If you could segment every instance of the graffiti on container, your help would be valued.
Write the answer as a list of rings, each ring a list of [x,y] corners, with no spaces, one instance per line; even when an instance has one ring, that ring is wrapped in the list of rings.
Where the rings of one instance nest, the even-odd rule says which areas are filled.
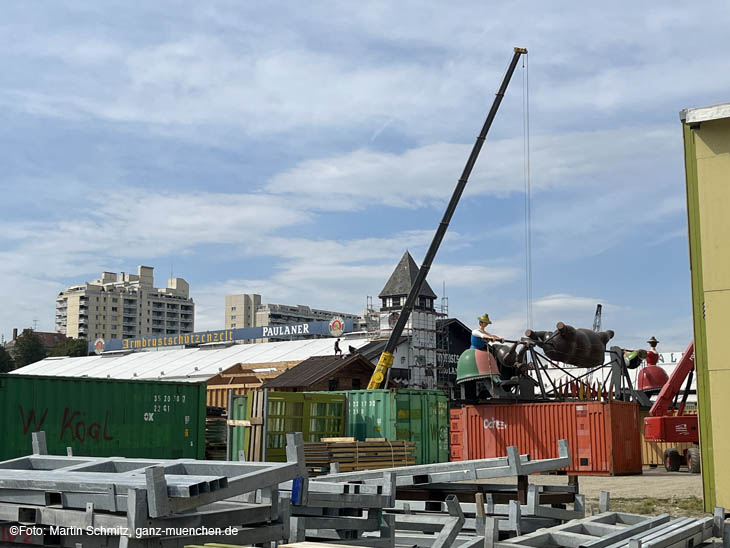
[[[20,405],[21,422],[23,429],[23,433],[24,435],[31,431],[33,432],[41,430],[46,418],[48,411],[47,407],[38,421],[36,417],[35,410],[31,408],[26,421],[25,413],[25,409]],[[33,429],[30,431],[31,425],[31,421],[32,423]]]
[[[485,429],[506,430],[507,426],[505,422],[501,420],[495,419],[493,416],[491,419],[485,418],[483,422],[484,428]]]
[[[42,535],[40,538],[32,536],[30,529],[25,527],[14,527],[2,526],[0,529],[0,542],[5,543],[35,544],[39,544],[39,540],[42,540]]]
[[[89,422],[82,420],[83,416],[81,411],[66,407],[64,412],[60,427],[60,433],[59,440],[63,441],[67,434],[70,436],[70,440],[84,442],[87,438],[96,441],[112,441],[114,438],[108,434],[108,423],[109,411],[106,410],[102,426],[101,422]],[[19,408],[21,418],[21,422],[24,436],[30,432],[34,432],[42,430],[48,414],[48,408],[45,408],[39,418],[34,409],[30,409],[26,414],[26,409],[21,406]]]
[[[109,410],[105,412],[103,430],[100,422],[92,422],[87,426],[86,421],[80,420],[81,412],[65,407],[60,438],[62,441],[67,430],[68,430],[71,436],[71,441],[85,441],[87,437],[100,442],[100,437],[105,441],[109,441],[115,439],[107,434]]]

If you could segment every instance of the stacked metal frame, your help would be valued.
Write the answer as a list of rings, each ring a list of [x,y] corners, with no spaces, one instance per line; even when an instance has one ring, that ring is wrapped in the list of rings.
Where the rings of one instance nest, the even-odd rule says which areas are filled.
[[[34,455],[0,462],[0,522],[5,521],[4,541],[9,544],[29,543],[67,547],[145,548],[149,547],[180,548],[193,543],[218,542],[247,544],[282,541],[289,538],[289,501],[298,504],[306,501],[307,481],[301,434],[289,434],[288,439],[288,460],[284,463],[256,463],[194,460],[190,459],[170,460],[53,456],[45,454],[43,433],[34,434]],[[291,482],[295,487],[290,496],[282,501],[279,495],[279,483]]]

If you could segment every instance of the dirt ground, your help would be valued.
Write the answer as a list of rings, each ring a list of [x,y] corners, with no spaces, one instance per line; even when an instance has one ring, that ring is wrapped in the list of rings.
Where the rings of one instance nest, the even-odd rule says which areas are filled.
[[[597,511],[600,491],[608,491],[610,495],[610,508],[613,510],[644,514],[670,513],[672,515],[695,516],[704,515],[702,507],[702,480],[700,474],[691,474],[685,471],[675,472],[668,472],[663,468],[644,468],[644,475],[611,477],[583,476],[579,478],[579,492],[585,495],[588,509],[592,503]],[[540,485],[566,485],[569,477],[557,475],[532,475],[529,482]],[[485,480],[486,483],[515,483],[513,478],[502,480]]]

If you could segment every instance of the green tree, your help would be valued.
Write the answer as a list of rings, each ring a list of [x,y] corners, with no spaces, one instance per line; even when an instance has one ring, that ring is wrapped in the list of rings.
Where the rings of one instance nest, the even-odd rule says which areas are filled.
[[[16,339],[13,351],[14,362],[16,367],[21,367],[41,360],[45,358],[47,354],[40,338],[36,335],[32,329],[25,329],[22,334]]]
[[[8,352],[7,352],[3,346],[0,346],[0,373],[6,373],[14,369],[14,366],[12,358]]]
[[[64,342],[56,344],[51,348],[50,353],[51,356],[67,356],[71,357],[88,356],[88,345],[86,339],[79,339],[67,338]]]

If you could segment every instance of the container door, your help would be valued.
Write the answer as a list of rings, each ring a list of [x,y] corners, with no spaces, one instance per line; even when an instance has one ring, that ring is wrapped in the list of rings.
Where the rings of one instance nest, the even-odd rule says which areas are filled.
[[[239,461],[239,451],[244,451],[244,455],[247,459],[247,444],[245,443],[247,436],[247,428],[242,426],[234,426],[229,429],[231,440],[230,444],[231,448],[231,459],[235,461]],[[247,408],[248,398],[245,394],[240,396],[234,396],[232,402],[232,406],[228,416],[231,420],[247,420]]]
[[[457,461],[464,460],[468,457],[464,455],[463,447],[464,434],[462,427],[462,421],[461,417],[462,413],[462,409],[450,409],[450,437],[449,441],[451,461]]]
[[[321,438],[336,437],[341,437],[345,435],[345,396],[340,394],[314,393],[306,393],[304,397],[304,423],[306,430],[303,434],[305,442],[319,442]]]
[[[357,440],[363,441],[367,438],[382,438],[392,440],[396,440],[395,415],[395,399],[392,390],[361,390],[357,391],[348,391],[347,396],[349,402],[347,419],[348,423],[347,429],[348,435],[353,437]]]
[[[305,442],[309,433],[305,431],[304,408],[304,393],[269,392],[268,399],[268,406],[266,420],[266,461],[275,462],[286,462],[286,433],[291,432],[302,432]]]
[[[440,394],[437,396],[438,434],[438,462],[448,462],[450,450],[449,443],[449,429],[450,419],[448,405],[448,400],[444,394]]]
[[[591,417],[587,405],[575,405],[577,433],[576,431],[578,463],[574,463],[572,468],[582,472],[594,471],[594,464],[592,461],[592,440]]]
[[[398,390],[395,394],[395,400],[396,420],[395,422],[396,440],[412,441],[416,443],[416,464],[423,464],[428,456],[424,453],[425,449],[425,445],[423,441],[423,409],[422,411],[423,399],[422,394],[409,390]]]
[[[428,392],[423,394],[422,401],[422,426],[424,450],[424,460],[423,464],[430,464],[439,462],[439,430],[438,401],[436,392]]]

